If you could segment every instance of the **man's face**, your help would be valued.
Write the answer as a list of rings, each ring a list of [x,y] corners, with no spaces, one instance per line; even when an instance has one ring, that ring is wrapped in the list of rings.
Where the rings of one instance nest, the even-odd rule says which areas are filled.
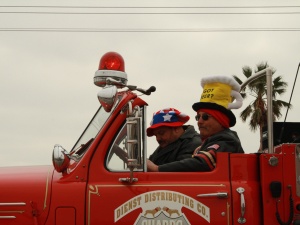
[[[200,133],[202,139],[205,139],[223,130],[225,130],[224,129],[218,121],[212,116],[204,112],[199,111],[197,115],[199,116],[198,122],[198,126]]]
[[[171,143],[177,140],[178,136],[176,134],[175,129],[177,128],[169,127],[162,126],[155,129],[153,131],[154,136],[156,136],[156,139],[160,147],[163,148],[170,144]]]

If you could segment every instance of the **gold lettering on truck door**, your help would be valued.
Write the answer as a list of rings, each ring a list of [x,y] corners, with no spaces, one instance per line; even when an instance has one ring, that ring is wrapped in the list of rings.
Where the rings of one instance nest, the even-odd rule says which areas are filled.
[[[114,210],[114,222],[116,222],[134,210],[140,208],[142,209],[142,212],[137,219],[135,224],[145,224],[145,220],[151,219],[152,221],[155,217],[155,220],[166,220],[175,219],[178,221],[182,220],[183,224],[190,224],[182,211],[183,207],[187,208],[195,213],[200,216],[208,222],[210,222],[210,210],[207,206],[200,202],[182,193],[172,191],[162,190],[157,191],[147,192],[128,200]]]

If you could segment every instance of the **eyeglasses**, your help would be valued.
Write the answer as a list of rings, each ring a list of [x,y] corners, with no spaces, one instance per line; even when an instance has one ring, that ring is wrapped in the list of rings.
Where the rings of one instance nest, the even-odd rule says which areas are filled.
[[[205,113],[201,115],[199,114],[198,113],[195,117],[196,121],[197,121],[202,117],[203,120],[206,121],[210,118],[208,117],[211,117],[211,115]]]

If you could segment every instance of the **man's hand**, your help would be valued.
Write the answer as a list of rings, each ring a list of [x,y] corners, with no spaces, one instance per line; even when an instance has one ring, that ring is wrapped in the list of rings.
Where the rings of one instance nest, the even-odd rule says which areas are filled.
[[[147,160],[147,171],[150,172],[160,172],[158,170],[158,166],[148,159]]]

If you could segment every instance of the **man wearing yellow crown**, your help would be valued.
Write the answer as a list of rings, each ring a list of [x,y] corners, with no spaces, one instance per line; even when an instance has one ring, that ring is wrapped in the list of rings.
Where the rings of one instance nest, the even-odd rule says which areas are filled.
[[[191,171],[210,171],[214,169],[216,165],[216,153],[221,152],[244,153],[241,143],[235,131],[233,131],[229,128],[236,124],[236,118],[230,109],[239,109],[242,105],[242,98],[239,92],[240,90],[240,86],[232,77],[218,76],[209,76],[211,77],[206,77],[201,80],[201,86],[204,88],[199,102],[194,103],[192,107],[196,113],[196,118],[202,141],[202,145],[195,149],[192,157],[158,166],[154,164],[148,164],[148,171],[165,172],[178,171],[176,172]]]

